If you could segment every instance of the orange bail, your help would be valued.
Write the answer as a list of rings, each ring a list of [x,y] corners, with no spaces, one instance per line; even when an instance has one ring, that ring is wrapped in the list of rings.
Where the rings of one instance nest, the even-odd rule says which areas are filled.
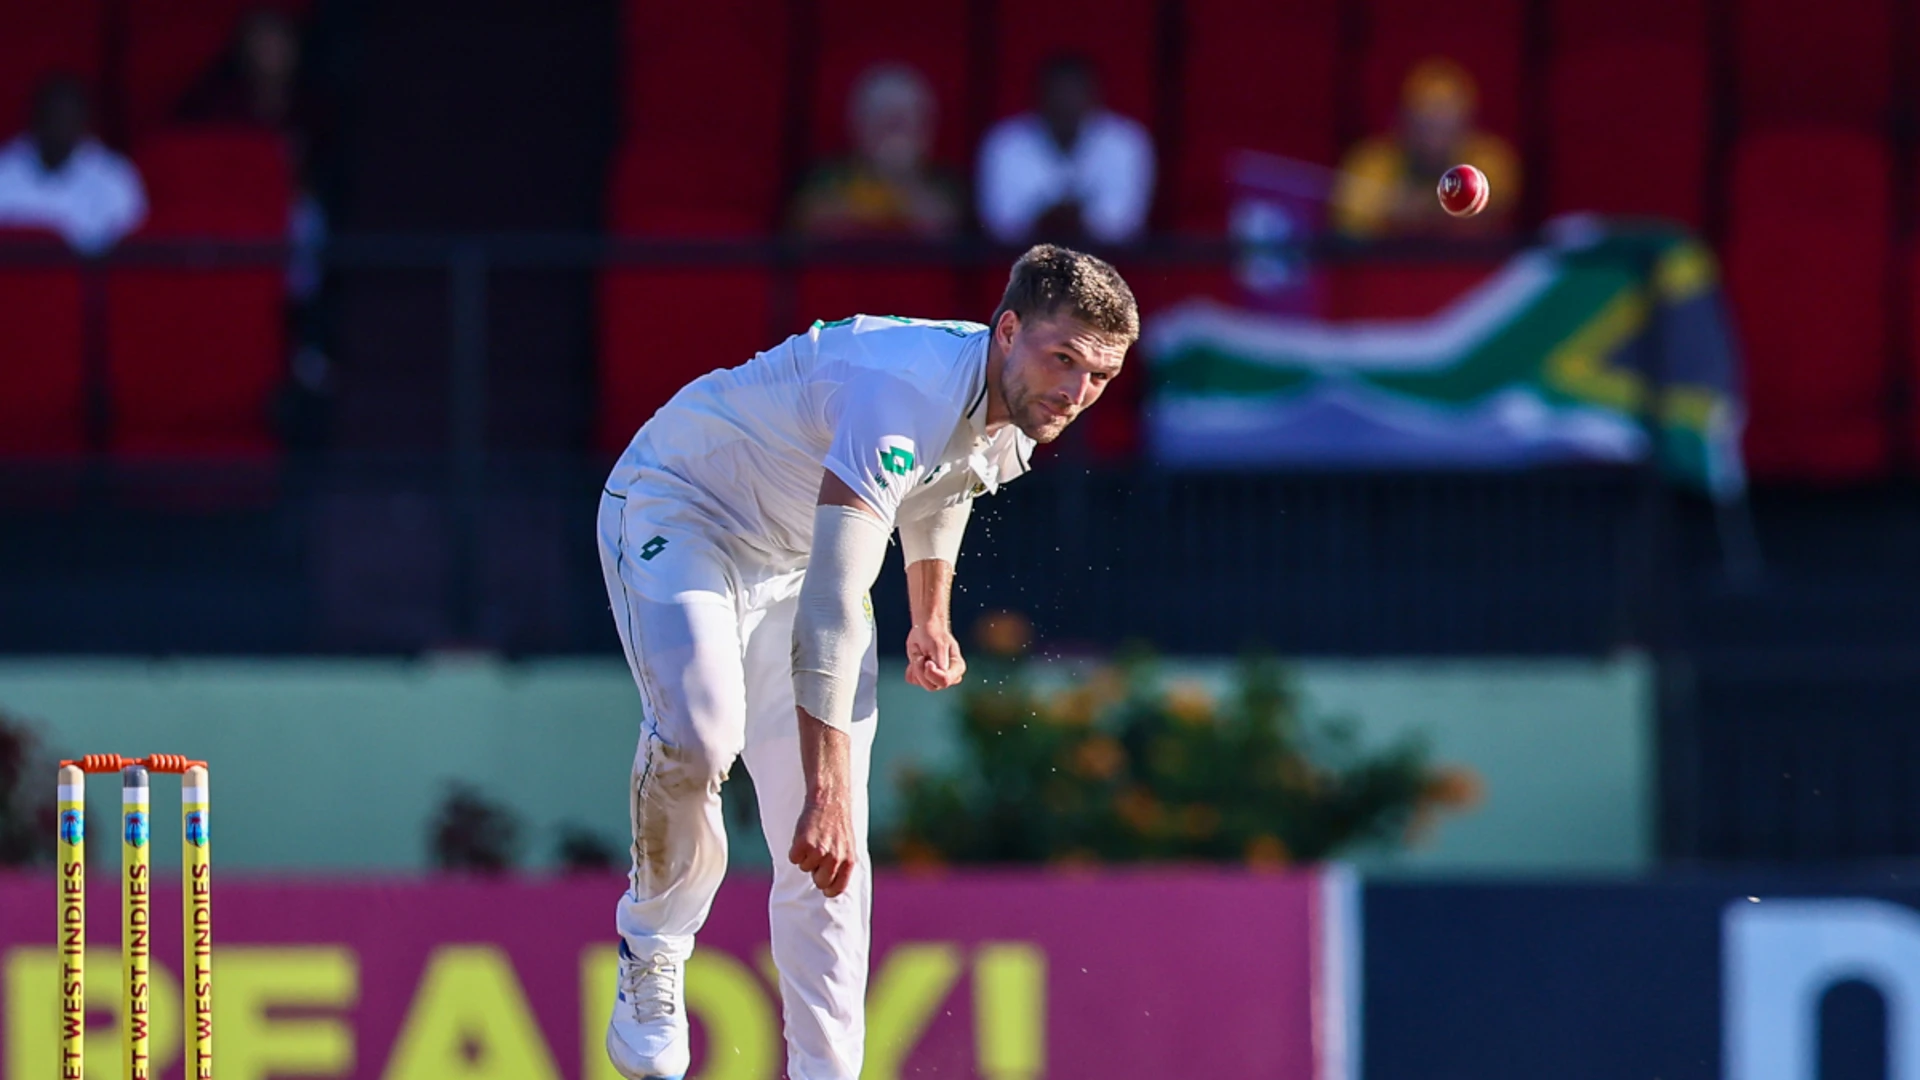
[[[76,767],[87,773],[101,773],[118,772],[127,767],[140,766],[152,773],[181,774],[194,767],[206,767],[206,762],[175,754],[155,754],[142,758],[130,758],[115,754],[89,754],[75,760],[62,761],[60,765]]]

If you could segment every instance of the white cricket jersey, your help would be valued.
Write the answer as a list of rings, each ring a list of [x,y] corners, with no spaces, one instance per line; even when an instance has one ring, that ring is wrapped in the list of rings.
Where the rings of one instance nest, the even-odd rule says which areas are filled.
[[[1027,470],[1035,442],[1011,424],[990,435],[986,432],[988,330],[980,323],[859,316],[814,326],[737,367],[711,372],[685,386],[642,427],[613,470],[606,488],[618,496],[651,479],[685,484],[714,523],[741,542],[775,557],[804,557],[809,550],[823,467],[830,470],[893,525],[991,491]]]

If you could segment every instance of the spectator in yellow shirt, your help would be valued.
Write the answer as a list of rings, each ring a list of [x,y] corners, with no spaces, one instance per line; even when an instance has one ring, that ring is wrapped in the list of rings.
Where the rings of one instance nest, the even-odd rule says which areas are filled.
[[[932,90],[918,70],[901,63],[882,63],[864,73],[849,102],[849,126],[855,152],[847,158],[818,166],[799,192],[793,214],[793,224],[800,233],[816,237],[842,239],[890,237],[936,239],[955,235],[962,224],[962,204],[957,183],[928,161],[935,133],[936,105]]]
[[[1394,133],[1364,139],[1346,154],[1333,194],[1332,219],[1339,232],[1359,238],[1498,235],[1509,228],[1521,178],[1515,152],[1504,138],[1474,128],[1477,89],[1471,75],[1451,59],[1435,58],[1423,61],[1411,70],[1404,85],[1400,125]],[[1492,197],[1486,210],[1472,218],[1452,218],[1443,211],[1436,196],[1436,184],[1447,168],[1460,163],[1476,165],[1488,178]]]

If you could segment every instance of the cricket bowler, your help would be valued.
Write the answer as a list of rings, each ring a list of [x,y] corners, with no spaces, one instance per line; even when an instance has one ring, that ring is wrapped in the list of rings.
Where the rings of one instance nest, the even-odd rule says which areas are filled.
[[[611,473],[600,504],[597,538],[613,616],[641,697],[642,719],[629,790],[632,834],[630,885],[618,902],[619,990],[605,1041],[612,1064],[629,1080],[681,1080],[691,1063],[683,973],[727,865],[720,791],[736,758],[744,758],[757,792],[762,828],[777,863],[768,913],[792,1080],[857,1080],[862,1069],[871,890],[867,788],[876,714],[877,657],[868,594],[897,531],[908,575],[912,628],[906,640],[907,681],[932,692],[959,684],[966,666],[949,621],[950,588],[972,502],[1027,471],[1036,444],[1052,441],[1105,391],[1140,329],[1134,296],[1112,265],[1083,253],[1043,244],[1019,257],[991,324],[863,316],[820,323],[741,364],[691,381],[641,428]]]

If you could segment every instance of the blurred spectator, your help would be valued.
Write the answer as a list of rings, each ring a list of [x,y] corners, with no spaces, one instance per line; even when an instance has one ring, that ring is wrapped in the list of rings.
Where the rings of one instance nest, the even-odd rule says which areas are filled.
[[[327,219],[320,196],[319,161],[331,129],[330,114],[302,68],[305,57],[301,28],[286,11],[264,7],[251,10],[238,22],[229,48],[182,100],[176,112],[180,122],[251,128],[280,136],[285,142],[296,190],[292,192],[288,220],[289,259],[287,269],[289,330],[293,342],[288,377],[277,403],[278,427],[288,448],[308,450],[323,443],[329,424],[334,379],[331,362],[323,345],[325,317],[320,304]]]
[[[297,186],[290,215],[290,237],[295,253],[289,271],[289,291],[296,303],[311,297],[319,285],[318,250],[325,237],[325,216],[315,192],[312,168],[315,144],[326,132],[321,108],[301,77],[302,45],[300,29],[287,13],[273,8],[256,8],[244,16],[237,26],[233,42],[219,61],[182,100],[177,117],[184,122],[254,127],[285,137]]]
[[[1044,65],[1038,78],[1038,111],[1003,120],[986,135],[978,163],[979,214],[990,236],[1003,243],[1018,244],[1033,240],[1126,242],[1142,232],[1150,205],[1156,163],[1150,137],[1139,123],[1102,109],[1098,78],[1089,60],[1076,56],[1061,56]]]
[[[1452,60],[1436,58],[1421,62],[1409,74],[1404,85],[1400,123],[1395,133],[1365,139],[1346,154],[1332,199],[1335,227],[1348,235],[1365,238],[1429,235],[1486,235],[1506,230],[1516,203],[1521,175],[1514,150],[1503,138],[1474,128],[1477,90],[1471,75]],[[1439,178],[1451,165],[1472,163],[1488,176],[1492,197],[1487,209],[1473,218],[1451,218],[1440,206],[1435,192]]]
[[[881,64],[864,73],[850,96],[848,122],[855,152],[848,158],[821,166],[810,176],[798,196],[794,217],[795,228],[808,235],[837,238],[894,235],[934,238],[952,236],[960,224],[961,208],[957,183],[929,167],[927,158],[935,131],[936,101],[923,75],[904,64]]]
[[[232,44],[216,65],[187,93],[178,110],[179,119],[189,122],[257,126],[284,133],[295,133],[302,127],[300,113],[303,104],[298,81],[301,53],[300,32],[287,13],[264,7],[250,11],[239,21]]]
[[[76,249],[87,254],[102,251],[139,226],[146,216],[146,195],[137,171],[128,160],[108,149],[90,134],[89,106],[85,87],[76,77],[57,75],[42,83],[35,94],[30,130],[0,149],[0,225],[49,229],[59,234]]]

